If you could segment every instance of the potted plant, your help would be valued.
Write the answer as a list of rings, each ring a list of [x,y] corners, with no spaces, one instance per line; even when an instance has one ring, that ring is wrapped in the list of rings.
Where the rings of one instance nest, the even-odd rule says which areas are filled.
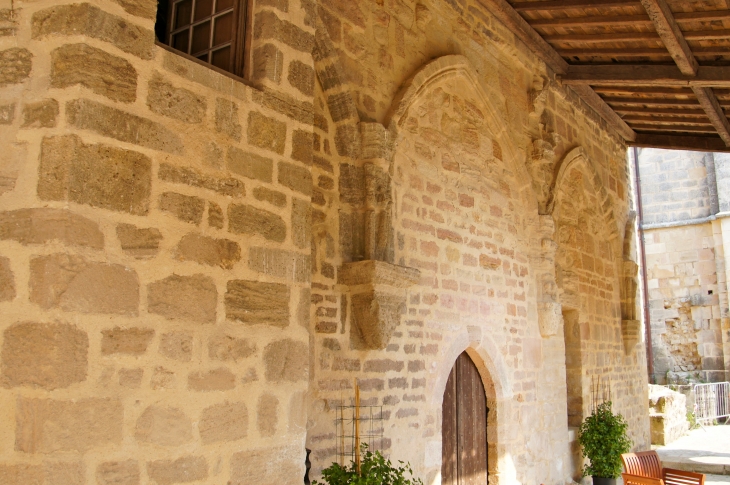
[[[591,414],[580,426],[579,442],[582,448],[582,454],[590,460],[590,464],[586,464],[583,469],[583,476],[592,475],[594,485],[614,485],[622,470],[621,454],[629,452],[632,443],[627,434],[628,425],[622,415],[613,413],[611,407],[611,401],[607,401],[598,405]]]
[[[361,449],[364,455],[358,464],[351,462],[350,466],[342,466],[336,463],[322,471],[324,482],[313,481],[313,485],[423,485],[421,480],[413,477],[413,473],[409,463],[399,462],[401,466],[396,467],[391,464],[390,460],[384,458],[379,451],[369,452],[366,444],[362,444]],[[411,477],[406,479],[406,472]]]

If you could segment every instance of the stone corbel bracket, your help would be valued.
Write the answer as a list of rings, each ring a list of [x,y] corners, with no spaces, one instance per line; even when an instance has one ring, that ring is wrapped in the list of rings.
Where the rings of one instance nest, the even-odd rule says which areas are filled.
[[[420,280],[420,270],[404,267],[376,260],[366,260],[342,264],[338,276],[338,283],[348,286],[352,304],[352,325],[357,325],[367,349],[385,349],[406,310],[408,289]]]

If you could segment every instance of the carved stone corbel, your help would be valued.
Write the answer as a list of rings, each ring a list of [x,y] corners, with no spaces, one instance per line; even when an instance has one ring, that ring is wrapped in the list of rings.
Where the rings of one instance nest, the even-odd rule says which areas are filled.
[[[638,265],[635,261],[636,250],[635,245],[635,229],[636,213],[631,211],[625,227],[623,250],[623,258],[620,277],[621,314],[622,320],[621,330],[625,353],[629,355],[640,341],[641,322],[637,317],[637,303],[636,299],[638,286]]]
[[[538,321],[542,337],[546,338],[556,335],[559,331],[563,322],[562,309],[557,297],[558,288],[556,283],[555,264],[555,259],[558,246],[554,240],[555,224],[551,215],[540,215],[538,221],[539,252],[533,256],[533,265],[535,269],[537,282],[537,299]]]
[[[406,313],[407,289],[420,281],[420,270],[404,267],[380,261],[368,260],[343,264],[338,273],[338,283],[349,287],[350,296],[352,304],[352,324],[357,327],[367,349],[382,349],[386,348],[395,330],[400,323],[401,316]]]

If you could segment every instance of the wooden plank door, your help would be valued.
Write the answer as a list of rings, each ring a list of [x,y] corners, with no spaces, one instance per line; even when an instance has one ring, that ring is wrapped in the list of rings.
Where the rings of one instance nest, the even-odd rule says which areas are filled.
[[[464,352],[458,358],[452,369],[447,382],[442,407],[442,485],[487,485],[487,408],[486,395],[481,378],[475,365],[468,355]]]

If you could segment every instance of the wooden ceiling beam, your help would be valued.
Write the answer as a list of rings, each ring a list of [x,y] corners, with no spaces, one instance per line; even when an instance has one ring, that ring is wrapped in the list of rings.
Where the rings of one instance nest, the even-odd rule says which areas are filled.
[[[730,66],[700,66],[697,75],[693,77],[682,74],[676,66],[658,65],[579,65],[570,67],[567,74],[561,77],[563,84],[574,85],[580,84],[593,85],[597,84],[608,85],[660,86],[694,87],[693,86],[730,88]]]
[[[708,126],[712,127],[712,125],[706,117],[702,118],[682,117],[678,116],[674,117],[665,117],[650,115],[639,115],[635,114],[633,115],[629,115],[623,116],[624,121],[633,124],[639,123],[644,124],[646,123],[664,125],[664,124],[671,125],[693,125]]]
[[[609,104],[633,105],[640,106],[646,105],[657,106],[673,106],[680,107],[684,106],[700,108],[700,104],[695,100],[683,100],[660,98],[634,98],[612,97],[603,97],[604,101]]]
[[[716,152],[726,152],[730,151],[721,138],[716,136],[712,137],[708,136],[692,136],[653,134],[644,133],[637,133],[637,137],[630,145],[639,147],[697,151]]]
[[[579,48],[575,49],[567,48],[559,48],[555,49],[564,57],[571,57],[575,56],[582,57],[672,57],[672,54],[663,48],[657,48],[645,47],[637,48],[616,47],[612,48]],[[719,47],[696,47],[693,50],[696,55],[707,56],[730,56],[730,47],[717,46]]]
[[[557,74],[565,74],[568,70],[568,64],[530,25],[506,0],[479,0],[488,10],[546,63],[548,67]],[[632,141],[635,137],[634,131],[587,85],[571,87],[575,92],[616,130],[621,137],[628,141]]]
[[[658,34],[653,32],[624,32],[622,33],[577,34],[566,34],[544,35],[543,37],[546,41],[551,43],[568,42],[578,42],[590,44],[595,44],[619,42],[656,41],[661,40]],[[691,41],[701,41],[726,39],[730,38],[730,29],[720,29],[718,30],[684,31],[683,33],[686,40]],[[725,48],[726,54],[729,50]]]
[[[659,86],[653,87],[618,86],[611,86],[595,85],[591,87],[597,92],[601,93],[626,94],[651,95],[687,96],[694,97],[694,94],[690,88],[682,88],[660,87]]]
[[[682,74],[695,77],[699,70],[699,65],[684,37],[670,9],[665,0],[641,0],[642,4],[654,22],[657,32],[667,48]],[[722,140],[730,148],[730,123],[711,88],[707,87],[693,86],[692,89],[706,114]]]
[[[640,14],[634,15],[620,15],[569,17],[554,19],[529,19],[530,25],[534,28],[557,27],[579,27],[583,26],[598,27],[605,27],[621,25],[644,25],[648,26],[653,25],[652,19],[648,15]],[[689,22],[704,21],[719,21],[730,20],[730,10],[716,10],[712,11],[686,12],[674,14],[675,21],[681,24]]]
[[[599,8],[600,7],[615,7],[640,6],[639,0],[551,0],[546,1],[532,2],[516,2],[512,4],[513,8],[518,12],[525,11],[545,11],[571,9]]]
[[[635,127],[636,130],[643,132],[678,133],[695,133],[709,135],[716,135],[716,132],[713,126],[702,127],[692,126],[677,126],[677,127],[665,125],[659,126],[637,124]]]
[[[674,108],[670,109],[666,108],[649,108],[633,106],[618,106],[613,108],[617,113],[632,114],[638,113],[656,116],[665,115],[673,115],[692,116],[707,119],[706,113],[701,109],[680,109]]]

